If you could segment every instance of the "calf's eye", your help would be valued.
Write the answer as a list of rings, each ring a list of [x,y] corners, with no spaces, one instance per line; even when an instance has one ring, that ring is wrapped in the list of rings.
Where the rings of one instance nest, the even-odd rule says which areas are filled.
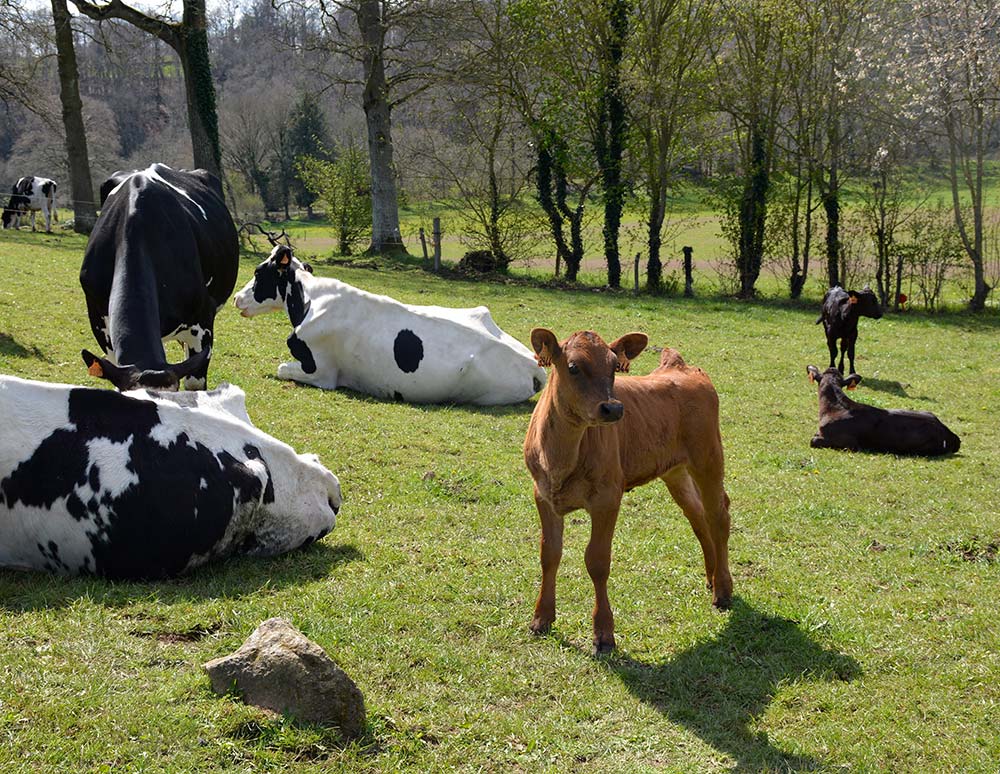
[[[580,371],[579,367],[574,363],[569,363],[567,367],[568,372],[572,375],[577,375]]]

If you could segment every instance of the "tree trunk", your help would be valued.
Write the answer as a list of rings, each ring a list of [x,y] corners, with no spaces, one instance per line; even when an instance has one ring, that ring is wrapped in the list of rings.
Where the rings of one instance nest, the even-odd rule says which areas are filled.
[[[628,27],[629,9],[627,0],[608,0],[609,37],[603,56],[603,80],[595,148],[604,190],[604,225],[602,230],[608,275],[608,287],[620,288],[621,269],[618,239],[625,196],[625,186],[622,180],[622,160],[626,137],[627,121],[626,108],[621,82],[621,66]]]
[[[204,0],[185,0],[182,26],[177,32],[177,43],[175,48],[181,61],[184,77],[188,124],[192,142],[193,158],[195,166],[206,170],[222,179],[221,155],[215,93],[211,70]]]
[[[363,107],[366,118],[370,163],[372,207],[372,239],[369,251],[375,253],[406,252],[401,238],[391,130],[391,106],[386,79],[384,55],[384,26],[382,22],[382,3],[378,0],[362,0],[358,6],[357,19],[365,47]]]
[[[58,69],[60,84],[60,96],[74,212],[74,232],[88,234],[92,231],[96,218],[96,207],[89,164],[89,158],[79,90],[78,71],[70,16],[65,0],[51,0],[58,59]]]
[[[565,264],[568,281],[575,281],[578,267],[572,263],[572,255],[566,243],[563,231],[563,216],[552,194],[553,176],[556,166],[550,144],[545,138],[537,142],[538,162],[536,172],[536,183],[538,200],[549,221],[550,228],[556,247],[557,254],[556,265],[556,276],[558,276],[560,261]]]
[[[651,193],[654,194],[650,206],[647,224],[648,257],[647,264],[647,288],[651,293],[660,292],[662,285],[662,263],[660,259],[660,252],[662,244],[662,229],[665,216],[665,199],[666,187],[662,180],[657,180],[651,187]]]
[[[739,244],[738,265],[740,285],[739,297],[752,298],[755,294],[755,284],[762,268],[766,219],[766,208],[769,183],[769,164],[766,148],[766,130],[757,121],[751,126],[750,147],[750,160],[739,210]]]

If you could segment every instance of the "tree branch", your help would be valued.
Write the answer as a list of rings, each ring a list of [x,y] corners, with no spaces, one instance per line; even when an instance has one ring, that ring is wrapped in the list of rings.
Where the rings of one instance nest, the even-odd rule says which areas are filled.
[[[176,49],[178,44],[178,32],[179,24],[150,16],[124,3],[120,0],[112,0],[106,5],[98,5],[87,0],[72,0],[77,9],[86,16],[98,22],[108,19],[119,19],[125,21],[154,36]]]

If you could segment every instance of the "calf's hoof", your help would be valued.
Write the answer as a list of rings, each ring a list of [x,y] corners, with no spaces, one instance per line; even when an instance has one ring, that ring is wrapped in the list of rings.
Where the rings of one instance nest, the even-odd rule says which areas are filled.
[[[715,608],[719,610],[729,610],[732,606],[732,594],[727,594],[727,595],[715,597],[712,603]]]
[[[551,630],[552,624],[552,620],[546,620],[536,617],[532,621],[529,627],[530,631],[536,636],[542,636],[548,634]]]
[[[613,634],[600,637],[595,637],[593,645],[593,656],[597,657],[606,656],[612,653],[616,647],[616,642]]]

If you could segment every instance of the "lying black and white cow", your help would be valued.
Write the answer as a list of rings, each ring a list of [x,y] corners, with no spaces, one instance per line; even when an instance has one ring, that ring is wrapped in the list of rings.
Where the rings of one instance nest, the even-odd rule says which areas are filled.
[[[144,387],[176,390],[182,378],[188,390],[205,388],[216,312],[226,301],[234,288],[238,269],[238,240],[236,230],[223,198],[220,180],[204,170],[178,171],[156,163],[146,170],[115,174],[101,186],[102,209],[87,246],[80,275],[92,330],[107,359],[84,355],[92,374],[105,377],[122,390]],[[179,365],[167,364],[163,343],[174,339],[183,345],[187,359]]]
[[[484,405],[508,404],[527,400],[544,385],[546,377],[528,348],[498,328],[486,307],[467,309],[407,305],[388,297],[371,294],[334,279],[314,277],[286,246],[280,245],[256,268],[254,277],[233,299],[245,317],[285,308],[294,330],[286,343],[296,361],[279,365],[278,377],[330,389],[346,387],[380,397],[419,403],[457,402]]]
[[[856,373],[844,378],[836,367],[831,367],[821,374],[817,367],[810,365],[806,367],[811,381],[818,383],[819,399],[819,429],[811,441],[811,446],[912,455],[933,456],[957,452],[960,447],[960,438],[946,427],[933,413],[898,409],[888,410],[855,402],[846,396],[843,389],[854,389],[862,380]]]
[[[56,218],[55,200],[57,185],[52,179],[39,177],[22,177],[12,186],[11,195],[2,215],[2,228],[19,228],[21,215],[30,213],[32,231],[36,231],[35,222],[35,213],[41,211],[45,220],[46,232],[51,234],[51,221]]]
[[[290,447],[237,418],[243,403],[242,391],[230,386],[194,399],[173,394],[168,397],[140,391],[128,394],[0,376],[0,415],[5,419],[0,441],[0,566],[70,573],[87,573],[115,579],[163,578],[179,574],[210,561],[232,555],[270,556],[308,545],[332,530],[341,501],[339,482],[313,455],[299,455]]]

